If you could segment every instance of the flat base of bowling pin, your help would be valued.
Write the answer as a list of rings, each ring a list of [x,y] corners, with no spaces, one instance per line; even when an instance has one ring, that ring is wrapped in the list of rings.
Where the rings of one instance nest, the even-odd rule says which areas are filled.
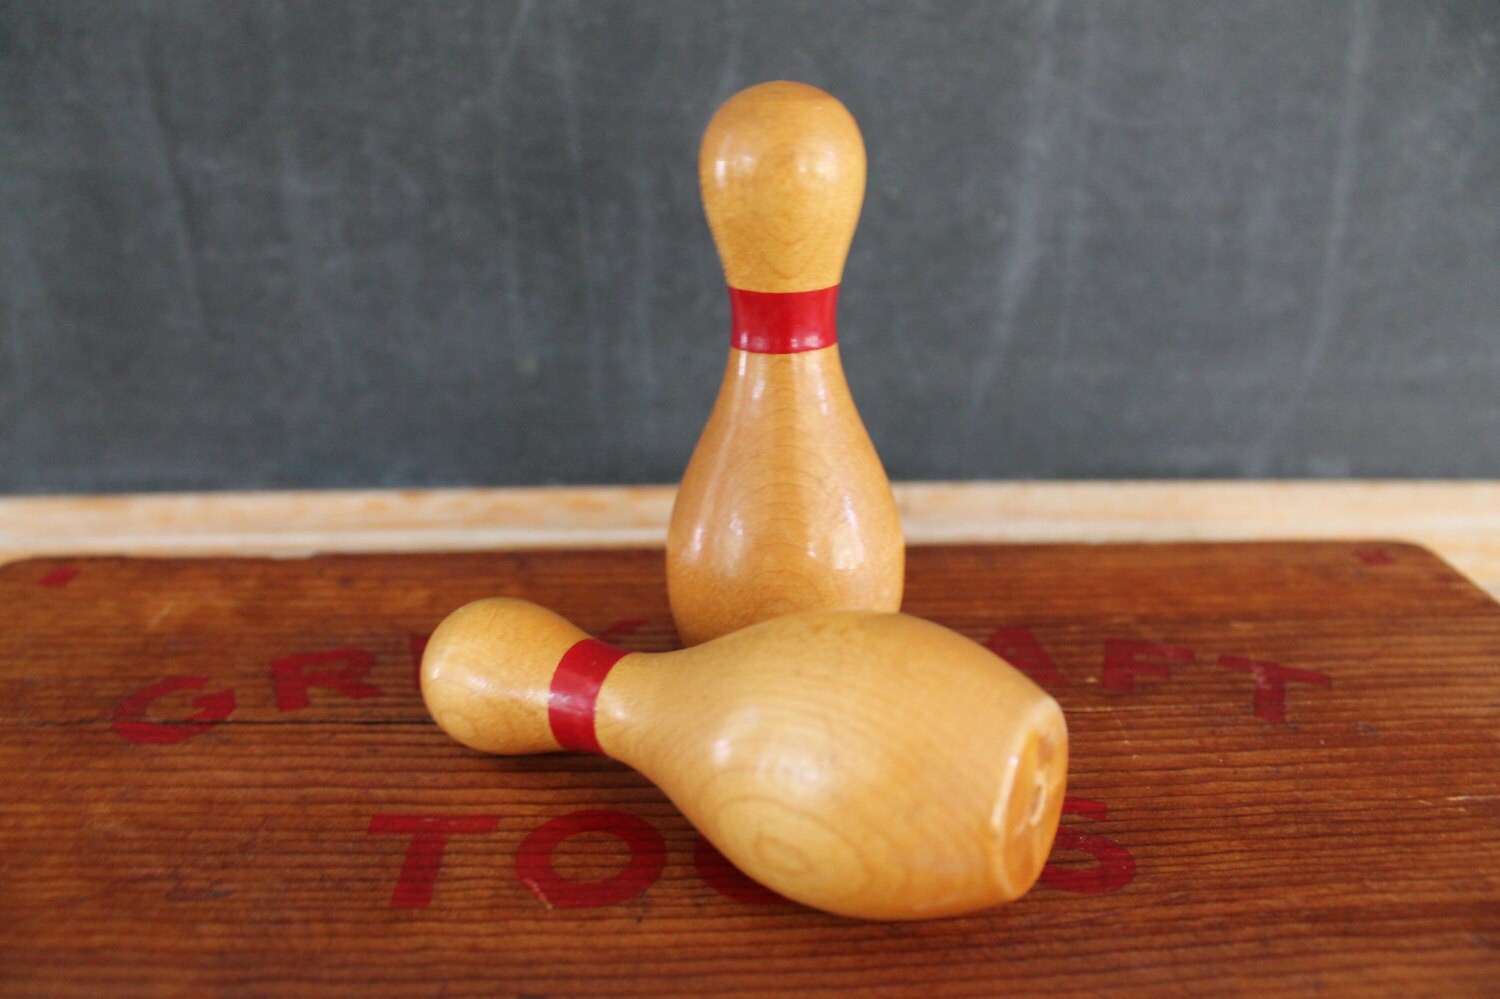
[[[991,821],[994,837],[993,874],[1008,900],[1024,895],[1036,881],[1049,855],[1060,819],[1068,772],[1068,735],[1063,713],[1051,699],[1039,703],[1033,717],[1024,727],[1004,776]]]

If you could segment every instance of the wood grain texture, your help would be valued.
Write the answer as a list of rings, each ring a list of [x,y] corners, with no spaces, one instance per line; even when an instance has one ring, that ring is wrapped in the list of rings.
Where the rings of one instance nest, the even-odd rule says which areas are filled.
[[[839,284],[862,204],[866,178],[865,150],[858,126],[843,104],[826,92],[799,82],[778,81],[756,85],[733,96],[717,111],[707,127],[700,150],[699,177],[705,211],[729,286],[750,291],[777,293],[811,291]]]
[[[894,611],[901,606],[905,556],[901,519],[887,477],[857,411],[844,377],[837,346],[793,354],[761,354],[732,349],[719,395],[676,494],[667,536],[667,578],[672,609],[683,641],[693,645],[768,618],[798,610],[837,608]]]
[[[1366,541],[1340,544],[957,547],[912,549],[906,609],[991,645],[1035,677],[1069,713],[1070,795],[1052,864],[1027,898],[989,913],[919,924],[862,924],[757,896],[701,847],[681,815],[646,780],[609,760],[558,755],[498,760],[457,747],[429,721],[415,686],[414,655],[449,608],[491,594],[536,600],[616,644],[649,652],[674,648],[660,550],[558,551],[266,560],[47,559],[0,570],[0,858],[0,990],[9,995],[638,995],[860,990],[862,994],[1309,993],[1484,994],[1500,976],[1500,607],[1424,550]],[[156,695],[172,677],[203,684]]]
[[[0,498],[0,564],[26,557],[68,554],[182,556],[225,555],[308,555],[320,552],[460,551],[493,548],[660,546],[665,538],[675,489],[669,486],[141,494]],[[898,482],[892,485],[909,543],[922,544],[1271,540],[1395,537],[1424,544],[1500,598],[1500,483],[1492,481],[1107,481],[1097,482]]]
[[[1048,856],[1061,813],[1067,773],[1067,726],[1056,702],[1027,677],[975,642],[918,617],[860,611],[815,610],[778,617],[681,651],[623,655],[530,601],[496,598],[469,603],[444,619],[427,646],[422,665],[422,695],[436,722],[459,742],[482,751],[511,755],[575,748],[607,755],[646,775],[731,862],[761,885],[811,907],[859,919],[917,920],[964,914],[1017,899],[1033,886]],[[564,662],[606,662],[607,673],[581,688]],[[581,714],[585,735],[572,735]]]
[[[850,395],[836,344],[793,353],[759,353],[732,347],[719,394],[679,485],[667,537],[668,591],[680,636],[695,645],[753,623],[795,611],[836,608],[894,611],[901,605],[905,539],[888,478]],[[856,123],[840,102],[817,88],[783,81],[754,86],[729,99],[712,118],[702,144],[700,178],[705,208],[730,288],[773,293],[810,292],[838,285],[862,201],[865,175],[864,149]]]

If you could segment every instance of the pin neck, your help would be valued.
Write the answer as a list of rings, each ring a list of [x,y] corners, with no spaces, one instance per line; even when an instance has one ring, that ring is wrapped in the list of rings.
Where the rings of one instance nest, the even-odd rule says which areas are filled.
[[[757,353],[776,354],[798,353],[825,348],[836,344],[836,308],[839,286],[835,285],[823,289],[799,292],[758,292],[729,287],[732,315],[731,345],[740,350]]]
[[[613,667],[628,652],[598,640],[590,638],[578,641],[566,651],[559,662],[551,682],[548,701],[548,719],[553,736],[562,748],[606,755],[598,740],[596,728],[596,710],[599,693],[605,678]]]

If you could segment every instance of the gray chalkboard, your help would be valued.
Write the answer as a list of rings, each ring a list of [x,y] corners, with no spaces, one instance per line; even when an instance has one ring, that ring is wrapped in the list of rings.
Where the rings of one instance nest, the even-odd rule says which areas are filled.
[[[770,78],[804,79],[840,95],[862,124],[870,156],[870,189],[843,287],[840,334],[852,389],[893,478],[1500,475],[1500,4],[1424,2],[855,3],[851,2],[77,2],[5,0],[0,14],[0,491],[673,481],[681,471],[712,401],[727,348],[728,303],[695,190],[697,141],[714,107],[741,87]]]

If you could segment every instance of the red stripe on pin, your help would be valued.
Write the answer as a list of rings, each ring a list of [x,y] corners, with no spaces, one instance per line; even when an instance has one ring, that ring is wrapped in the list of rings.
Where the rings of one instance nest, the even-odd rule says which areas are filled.
[[[836,307],[839,285],[803,292],[771,293],[729,288],[732,314],[732,346],[743,351],[773,354],[796,353],[820,349],[836,344]]]
[[[560,660],[551,682],[548,705],[549,722],[554,737],[562,748],[605,755],[597,738],[595,716],[598,695],[604,679],[612,668],[628,652],[594,639],[584,639],[571,646]]]

